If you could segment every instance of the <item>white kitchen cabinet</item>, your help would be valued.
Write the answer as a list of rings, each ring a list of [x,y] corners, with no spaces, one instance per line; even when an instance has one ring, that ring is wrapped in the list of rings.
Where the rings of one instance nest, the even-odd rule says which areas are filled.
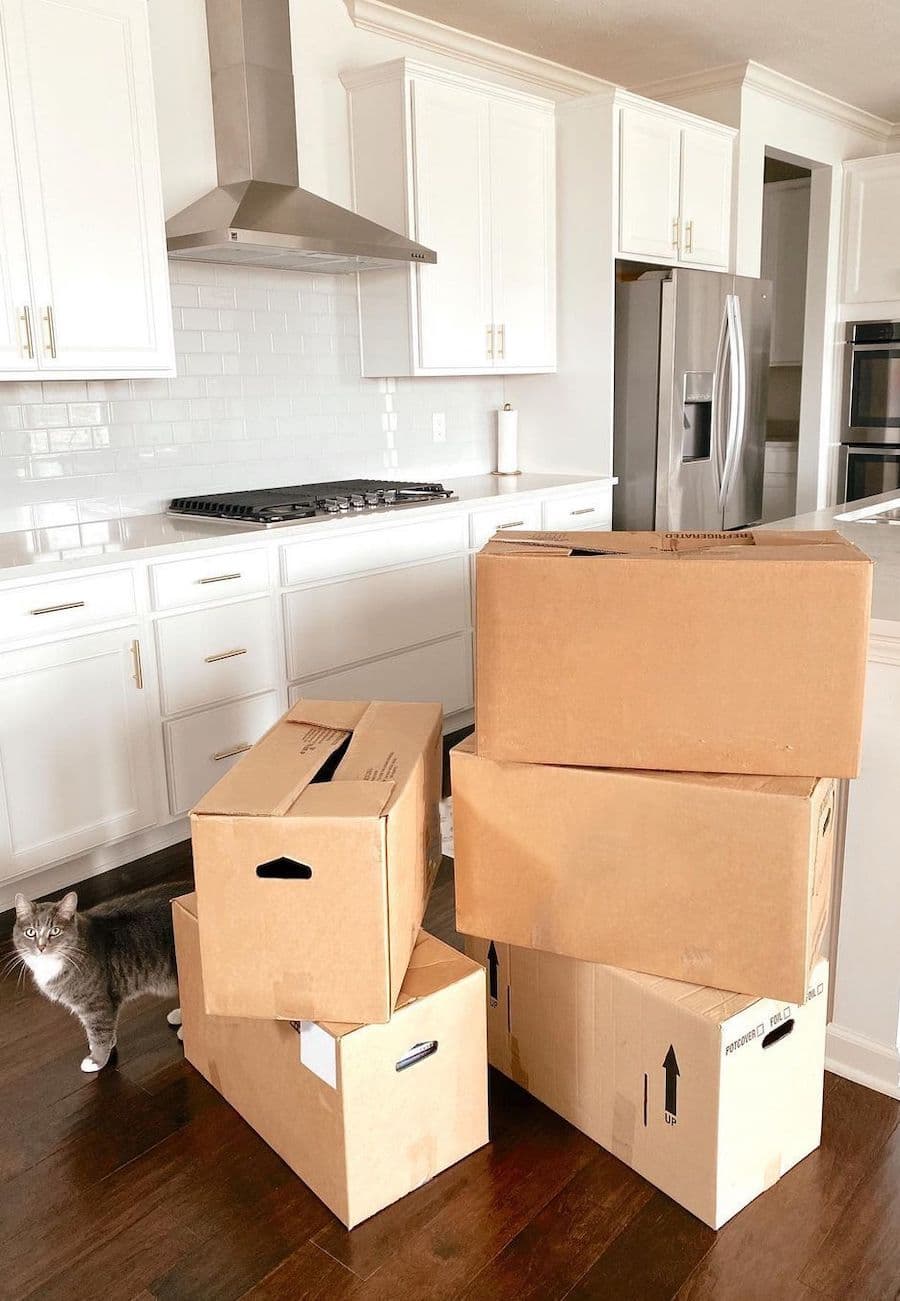
[[[900,300],[900,241],[897,236],[897,222],[900,209],[900,152],[851,161],[844,164],[843,264],[841,301],[845,304],[897,304]]]
[[[732,173],[735,132],[730,128],[617,91],[611,104],[618,113],[618,229],[617,252],[619,257],[727,270],[731,256]]]
[[[555,368],[555,119],[553,102],[403,59],[343,77],[349,91],[356,205],[362,214],[406,233],[437,252],[438,263],[373,273],[359,277],[362,370],[368,376],[542,372]]]
[[[465,632],[456,636],[381,658],[334,673],[302,681],[291,688],[291,703],[302,697],[333,699],[435,700],[441,702],[447,715],[471,709],[473,704],[472,645],[471,633]]]
[[[0,193],[9,266],[3,297],[12,301],[16,348],[11,345],[8,326],[0,338],[0,358],[5,376],[21,376],[36,372],[48,377],[139,376],[174,372],[174,354],[146,2],[135,0],[0,0],[3,55],[15,158],[14,172],[4,165]],[[9,164],[8,123],[0,119],[0,156]],[[16,229],[24,228],[27,257]]]
[[[679,246],[681,124],[662,113],[627,107],[622,109],[620,117],[620,170],[619,251],[637,257],[676,258]]]
[[[23,375],[35,372],[38,362],[33,340],[33,321],[22,206],[19,190],[16,154],[10,99],[10,87],[5,60],[0,57],[0,375],[10,371]],[[0,22],[4,12],[0,8]]]
[[[273,689],[278,681],[276,636],[271,597],[264,597],[171,616],[156,621],[161,706],[164,714],[172,715]]]
[[[769,183],[764,186],[761,276],[773,283],[770,359],[770,366],[802,366],[803,351],[810,198],[810,182],[807,178]]]
[[[136,626],[0,653],[0,875],[4,880],[148,827],[155,821],[155,776],[150,756],[148,707],[140,676],[138,630]]]

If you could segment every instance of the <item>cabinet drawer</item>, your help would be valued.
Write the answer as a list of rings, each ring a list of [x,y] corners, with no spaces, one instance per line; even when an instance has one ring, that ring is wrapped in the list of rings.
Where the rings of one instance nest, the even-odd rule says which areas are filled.
[[[0,593],[0,638],[8,642],[95,627],[99,624],[132,618],[135,610],[133,575],[130,570],[96,574],[88,573],[7,590]]]
[[[276,684],[276,642],[271,598],[265,597],[172,616],[157,621],[156,632],[159,661],[161,704],[163,713],[172,714],[272,689]]]
[[[593,488],[585,493],[545,501],[543,505],[543,528],[549,530],[573,530],[582,529],[609,530],[612,526],[612,491],[610,486]]]
[[[268,550],[263,548],[244,552],[231,552],[154,565],[150,569],[151,592],[154,610],[164,610],[221,601],[228,598],[265,592],[269,585]]]
[[[539,502],[518,503],[512,497],[502,505],[472,514],[470,518],[470,545],[479,551],[499,529],[517,529],[538,530],[541,526],[541,508]]]
[[[466,633],[448,639],[297,684],[290,689],[291,704],[301,697],[333,699],[374,699],[412,701],[440,700],[447,715],[473,707],[473,678],[470,634]]]
[[[289,544],[282,548],[282,574],[286,586],[364,572],[452,554],[466,549],[466,516],[456,515],[450,517],[398,527],[392,526],[355,531],[342,535]]]
[[[461,556],[292,592],[284,596],[289,680],[304,677],[373,658],[463,631],[468,625],[467,556]]]
[[[186,813],[262,735],[276,720],[279,714],[279,701],[275,691],[265,695],[224,705],[164,724],[164,732],[170,808],[173,815]]]

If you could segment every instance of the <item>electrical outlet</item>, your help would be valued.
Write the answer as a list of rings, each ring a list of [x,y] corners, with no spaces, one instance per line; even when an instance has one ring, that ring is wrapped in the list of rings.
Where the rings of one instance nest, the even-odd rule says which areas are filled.
[[[434,443],[442,443],[446,441],[446,417],[444,412],[433,413],[432,424],[433,439]]]

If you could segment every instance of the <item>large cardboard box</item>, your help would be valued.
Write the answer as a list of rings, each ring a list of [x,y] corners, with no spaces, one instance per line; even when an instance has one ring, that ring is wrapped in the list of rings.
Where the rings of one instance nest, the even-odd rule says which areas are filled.
[[[735,534],[593,533],[511,533],[497,535],[477,557],[477,647],[476,712],[479,752],[495,759],[636,769],[852,777],[858,769],[872,567],[870,559],[838,534],[764,531]]]
[[[191,823],[207,1010],[220,1015],[369,1023],[388,1022],[404,978],[441,856],[439,820],[442,756],[442,710],[439,704],[319,701],[301,699],[194,808]]]
[[[805,1004],[798,1006],[655,978],[538,952],[471,940],[466,949],[487,966],[489,977],[488,1041],[490,1062],[705,1222],[717,1229],[819,1145],[821,1130],[828,965],[822,960],[812,972]]]
[[[185,1053],[192,1064],[349,1228],[389,1205],[488,1141],[484,971],[480,966],[426,933],[420,931],[393,1016],[388,1024],[363,1026],[213,1017],[205,1012],[196,902],[194,894],[172,901]]]
[[[802,999],[812,964],[819,955],[831,897],[835,790],[834,779],[680,774],[531,765],[491,761],[475,754],[477,738],[468,738],[451,752],[457,925],[463,933],[716,987],[797,1001]]]

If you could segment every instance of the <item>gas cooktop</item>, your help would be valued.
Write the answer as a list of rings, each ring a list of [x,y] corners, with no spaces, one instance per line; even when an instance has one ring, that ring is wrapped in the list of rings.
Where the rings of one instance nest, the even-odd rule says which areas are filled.
[[[351,480],[177,498],[170,502],[168,513],[175,516],[228,522],[239,526],[264,528],[291,524],[310,517],[349,515],[369,510],[399,507],[452,499],[454,494],[438,482],[406,482],[356,479]]]

